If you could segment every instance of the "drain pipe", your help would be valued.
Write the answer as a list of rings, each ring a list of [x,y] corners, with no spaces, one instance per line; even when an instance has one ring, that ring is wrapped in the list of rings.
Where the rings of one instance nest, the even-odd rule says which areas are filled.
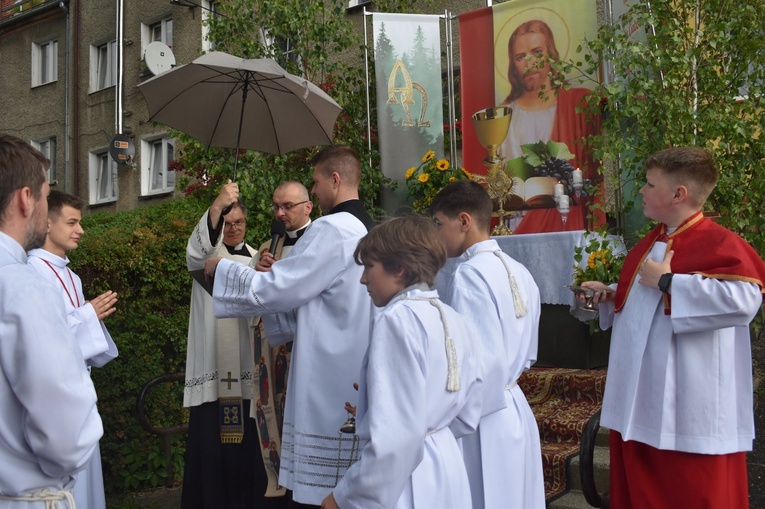
[[[116,37],[117,41],[116,56],[116,72],[117,70],[116,83],[115,112],[115,130],[117,134],[122,134],[123,128],[123,39],[123,28],[124,0],[117,0],[116,27]]]
[[[80,33],[79,26],[81,10],[80,9],[80,0],[74,0],[75,7],[74,14],[72,36],[72,67],[74,75],[72,97],[73,97],[72,116],[72,151],[74,159],[73,183],[71,188],[76,196],[81,196],[79,185],[79,119],[80,91],[79,80],[80,42],[79,33]]]
[[[70,41],[71,33],[69,24],[70,20],[69,1],[60,1],[59,6],[66,11],[65,24],[65,115],[64,158],[64,183],[65,181],[64,191],[71,193],[70,162],[70,146],[69,142],[70,138],[70,68],[69,64],[71,48]]]

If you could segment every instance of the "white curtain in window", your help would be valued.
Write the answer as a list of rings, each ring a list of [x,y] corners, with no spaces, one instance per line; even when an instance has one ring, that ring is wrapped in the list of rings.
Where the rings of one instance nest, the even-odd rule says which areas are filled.
[[[169,164],[174,158],[174,145],[172,140],[165,140],[165,149],[166,157],[164,161],[164,172],[166,176],[166,180],[165,184],[168,190],[174,190],[175,186],[175,172],[170,170],[169,169]]]
[[[55,170],[56,166],[56,141],[54,137],[49,139],[40,141],[37,144],[38,150],[49,159],[50,163],[47,174],[48,181],[52,182],[56,180],[56,174]]]
[[[44,44],[40,45],[41,73],[41,83],[47,83],[51,81],[51,61],[52,57],[51,52],[52,41]]]
[[[174,150],[172,140],[170,139],[157,140],[151,143],[151,155],[149,173],[151,191],[172,191],[175,186],[175,172],[168,169],[168,165],[173,159],[173,154]]]
[[[164,186],[163,179],[163,174],[164,174],[162,161],[163,155],[162,147],[163,143],[162,140],[157,140],[151,144],[151,159],[150,174],[151,190],[153,191],[162,190]]]
[[[98,201],[103,200],[111,199],[116,197],[116,187],[117,183],[116,164],[112,163],[107,153],[99,155],[98,197]]]
[[[116,68],[115,64],[116,60],[116,42],[110,42],[98,48],[97,74],[99,90],[113,86],[116,82]]]

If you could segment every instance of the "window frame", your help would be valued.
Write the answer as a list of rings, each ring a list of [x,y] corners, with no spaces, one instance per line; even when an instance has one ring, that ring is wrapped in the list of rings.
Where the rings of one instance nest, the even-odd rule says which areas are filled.
[[[175,148],[175,139],[165,134],[149,137],[141,140],[141,196],[150,196],[174,193],[176,184],[175,171],[169,169],[169,163],[174,160]],[[157,168],[155,164],[158,155],[162,157]],[[156,187],[158,175],[161,181]],[[159,144],[159,153],[157,147]]]
[[[215,51],[215,42],[209,39],[208,40],[209,32],[209,28],[208,24],[210,19],[217,14],[216,9],[217,0],[201,0],[202,12],[202,39],[201,46],[203,52]]]
[[[166,16],[147,23],[141,23],[141,36],[142,52],[145,52],[146,47],[151,43],[157,41],[161,42],[171,48],[173,47],[173,25],[174,25],[172,16]],[[155,31],[158,27],[160,34],[159,38],[155,38]]]
[[[99,44],[90,45],[91,69],[91,82],[90,84],[91,92],[96,92],[116,86],[117,76],[117,54],[116,39]],[[102,81],[100,72],[102,63],[101,60],[102,49],[105,49],[106,54],[107,73],[111,70],[110,76],[112,80],[101,86]]]
[[[118,164],[111,157],[107,148],[90,150],[89,157],[89,174],[90,204],[97,205],[116,202],[119,198],[118,173]],[[112,192],[112,196],[103,196],[100,194],[101,184],[100,180],[102,173],[104,160],[108,163],[111,175]]]
[[[58,38],[48,38],[48,39],[32,43],[32,61],[31,84],[33,88],[58,81]]]
[[[33,147],[38,150],[50,160],[50,164],[46,172],[46,177],[49,184],[53,185],[57,184],[56,171],[56,159],[57,143],[55,135],[44,138],[39,138],[30,142]]]

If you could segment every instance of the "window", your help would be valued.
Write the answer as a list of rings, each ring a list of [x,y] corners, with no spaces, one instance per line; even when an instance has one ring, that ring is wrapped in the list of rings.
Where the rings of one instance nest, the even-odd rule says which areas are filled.
[[[172,18],[167,18],[151,24],[141,24],[141,35],[142,47],[144,50],[152,42],[161,42],[171,48],[173,45],[173,22]]]
[[[213,51],[215,49],[215,45],[214,41],[210,39],[209,30],[209,22],[216,14],[216,0],[202,0],[201,4],[202,6],[202,48],[203,52]]]
[[[99,91],[116,85],[117,70],[116,53],[116,41],[112,41],[98,46],[91,46],[91,91]]]
[[[169,169],[169,164],[174,158],[174,142],[172,138],[165,137],[152,139],[142,141],[142,176],[141,181],[142,191],[142,195],[147,195],[167,193],[173,192],[175,188],[175,172]]]
[[[267,56],[273,58],[283,67],[287,70],[292,72],[290,63],[294,61],[294,65],[303,72],[302,63],[300,56],[295,50],[292,38],[288,37],[275,36],[269,29],[260,29],[260,41],[263,46]]]
[[[57,60],[58,50],[58,44],[57,40],[50,40],[40,43],[33,43],[32,48],[32,86],[34,87],[57,81],[57,72],[58,64]]]
[[[90,157],[89,171],[90,189],[90,203],[95,204],[113,202],[117,200],[118,196],[118,178],[117,171],[118,165],[110,156],[107,150],[91,152]]]
[[[47,179],[50,185],[56,183],[56,137],[51,137],[32,141],[31,145],[41,152],[51,161],[47,172]]]

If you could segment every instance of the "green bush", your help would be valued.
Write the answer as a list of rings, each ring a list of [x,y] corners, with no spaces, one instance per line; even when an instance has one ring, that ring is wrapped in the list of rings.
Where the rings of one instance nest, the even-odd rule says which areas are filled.
[[[79,248],[70,253],[71,267],[82,279],[86,298],[92,298],[109,289],[118,292],[117,312],[106,319],[105,323],[119,349],[119,357],[100,369],[93,369],[92,375],[99,398],[98,407],[104,423],[104,435],[100,443],[106,489],[110,493],[162,485],[167,473],[161,438],[143,431],[136,416],[136,404],[141,387],[156,376],[184,371],[191,285],[185,261],[186,241],[207,206],[198,200],[187,199],[170,201],[157,206],[140,208],[129,212],[90,214],[83,219],[85,234]],[[187,421],[187,413],[182,409],[183,383],[156,385],[147,400],[145,411],[150,422],[157,427],[175,426]],[[175,473],[180,479],[184,441],[173,440]]]

